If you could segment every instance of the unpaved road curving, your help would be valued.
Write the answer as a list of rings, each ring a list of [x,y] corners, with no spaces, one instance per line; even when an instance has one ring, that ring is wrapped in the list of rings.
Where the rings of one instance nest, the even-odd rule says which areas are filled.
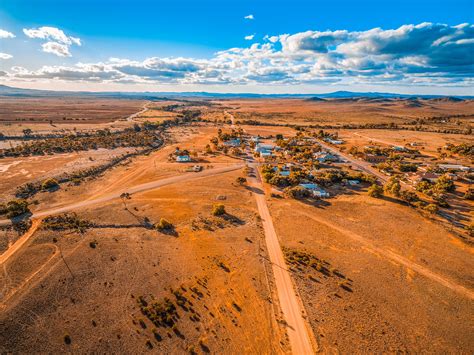
[[[117,191],[98,198],[83,201],[47,210],[34,213],[31,217],[33,219],[70,211],[76,209],[109,201],[120,197],[121,193],[127,193],[132,194],[145,191],[150,190],[169,185],[207,177],[241,169],[244,164],[235,164],[225,167],[206,170],[198,173],[190,173],[154,181],[127,188],[124,188]],[[11,220],[0,220],[0,225],[6,225],[11,224]]]
[[[313,344],[316,345],[309,326],[303,317],[303,306],[297,297],[291,277],[286,264],[267,204],[262,183],[260,177],[249,178],[250,184],[254,189],[254,195],[256,199],[258,210],[261,217],[265,235],[265,240],[268,252],[269,258],[271,262],[280,306],[287,324],[287,328],[291,349],[293,354],[301,355],[306,354],[314,354]],[[257,168],[255,164],[248,164],[258,173]]]
[[[137,117],[143,113],[144,113],[149,110],[148,105],[150,103],[146,102],[142,109],[142,110],[139,111],[130,115],[126,118],[126,121],[131,122],[133,122],[135,119]]]
[[[24,245],[35,232],[37,230],[41,223],[41,219],[36,219],[32,221],[32,224],[28,231],[24,234],[0,256],[0,265],[2,265],[17,251]]]

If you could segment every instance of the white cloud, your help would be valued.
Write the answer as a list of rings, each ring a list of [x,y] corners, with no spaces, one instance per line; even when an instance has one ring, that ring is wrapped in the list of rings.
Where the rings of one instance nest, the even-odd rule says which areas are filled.
[[[30,38],[38,38],[42,39],[51,40],[69,45],[75,44],[80,46],[81,42],[79,38],[68,36],[61,30],[57,28],[53,27],[44,26],[37,29],[23,29],[24,34]]]
[[[252,14],[250,14],[246,16],[243,18],[249,20],[254,20],[254,15]]]
[[[0,30],[0,38],[4,39],[7,38],[14,38],[15,36],[14,34],[5,30],[1,29]]]
[[[42,45],[43,51],[45,52],[54,54],[58,56],[71,56],[69,49],[73,45],[81,46],[81,42],[80,38],[69,36],[65,34],[63,30],[53,27],[44,26],[36,29],[22,29],[25,35],[30,38],[47,40],[47,42]]]
[[[253,33],[252,35],[248,35],[243,38],[246,40],[253,40],[255,35]]]
[[[13,56],[9,54],[5,53],[0,53],[0,59],[3,59],[4,60],[12,58]]]
[[[264,43],[254,43],[244,48],[231,48],[215,53],[210,59],[153,57],[140,61],[112,57],[107,62],[80,64],[72,66],[48,66],[32,71],[17,68],[8,74],[9,78],[25,80],[55,80],[112,83],[169,84],[198,84],[207,85],[220,84],[253,85],[261,83],[268,85],[279,85],[353,83],[369,83],[374,85],[439,86],[443,87],[454,86],[468,87],[473,84],[474,74],[474,26],[467,24],[458,26],[425,23],[417,25],[406,25],[396,29],[385,30],[378,28],[361,31],[308,31],[299,33],[264,36]],[[69,44],[53,39],[43,44],[43,50],[61,56],[69,56]],[[253,41],[254,34],[245,38]]]
[[[56,42],[47,42],[41,45],[44,52],[54,54],[61,57],[70,57],[71,55],[69,51],[69,47],[65,44],[63,44]]]
[[[263,39],[267,41],[269,41],[273,43],[274,43],[278,42],[280,37],[278,36],[273,36],[265,35]]]

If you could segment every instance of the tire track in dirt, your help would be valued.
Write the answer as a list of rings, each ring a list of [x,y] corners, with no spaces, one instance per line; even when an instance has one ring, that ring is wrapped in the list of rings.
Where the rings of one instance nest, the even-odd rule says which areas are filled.
[[[371,241],[365,238],[360,235],[337,226],[313,215],[309,213],[301,211],[294,211],[297,213],[335,230],[342,234],[347,236],[362,245],[366,248],[382,256],[406,267],[429,279],[438,283],[453,291],[458,293],[470,299],[474,299],[474,291],[458,284],[446,277],[438,274],[388,249],[376,245]]]
[[[294,285],[287,267],[279,241],[278,237],[274,228],[272,217],[268,208],[263,186],[257,165],[254,162],[248,165],[255,170],[259,177],[249,178],[250,184],[255,189],[253,193],[256,201],[259,215],[260,215],[265,236],[265,241],[269,258],[271,262],[280,307],[287,325],[286,329],[288,334],[291,348],[293,354],[311,354],[315,353],[314,348],[319,347],[313,335],[310,327],[305,320],[303,316],[304,308],[297,296]]]
[[[23,246],[36,231],[40,225],[42,220],[43,219],[39,218],[38,219],[32,220],[32,224],[28,231],[24,234],[13,244],[1,255],[0,256],[0,265],[2,265],[16,252]]]

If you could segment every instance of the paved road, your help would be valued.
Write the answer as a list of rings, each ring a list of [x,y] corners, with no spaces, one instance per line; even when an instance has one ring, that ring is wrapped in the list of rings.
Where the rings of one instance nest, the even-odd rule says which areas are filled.
[[[210,169],[197,173],[190,173],[154,181],[138,185],[133,187],[121,189],[115,192],[94,199],[77,202],[68,205],[34,213],[31,217],[34,219],[51,215],[70,211],[76,209],[109,201],[120,197],[121,193],[127,193],[131,194],[150,190],[169,185],[192,180],[216,175],[240,169],[243,167],[243,164],[238,164],[229,166],[221,168]],[[11,224],[11,220],[0,220],[0,225],[6,225]]]
[[[304,354],[314,354],[314,351],[311,340],[311,330],[302,315],[302,306],[296,295],[293,283],[286,265],[279,241],[273,225],[272,218],[269,211],[264,193],[263,185],[260,176],[249,179],[250,185],[255,189],[254,194],[256,200],[259,213],[261,217],[265,235],[265,240],[275,280],[280,306],[287,324],[287,330],[292,351],[293,354],[303,355]],[[258,175],[258,170],[256,164],[252,163],[248,165],[253,168]]]
[[[317,142],[324,148],[332,153],[340,156],[362,171],[370,174],[375,176],[384,183],[388,181],[389,177],[383,174],[379,171],[374,168],[372,168],[371,163],[364,161],[359,160],[347,154],[343,153],[337,149],[321,141]]]

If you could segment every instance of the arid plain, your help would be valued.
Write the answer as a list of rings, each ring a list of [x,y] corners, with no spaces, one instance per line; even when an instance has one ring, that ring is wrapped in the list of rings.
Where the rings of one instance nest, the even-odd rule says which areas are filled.
[[[50,352],[261,353],[298,353],[296,349],[327,353],[419,352],[440,353],[472,353],[474,349],[472,309],[474,296],[473,221],[473,147],[474,101],[449,98],[247,99],[171,98],[158,100],[83,98],[7,98],[0,98],[0,204],[0,351],[9,353]]]

